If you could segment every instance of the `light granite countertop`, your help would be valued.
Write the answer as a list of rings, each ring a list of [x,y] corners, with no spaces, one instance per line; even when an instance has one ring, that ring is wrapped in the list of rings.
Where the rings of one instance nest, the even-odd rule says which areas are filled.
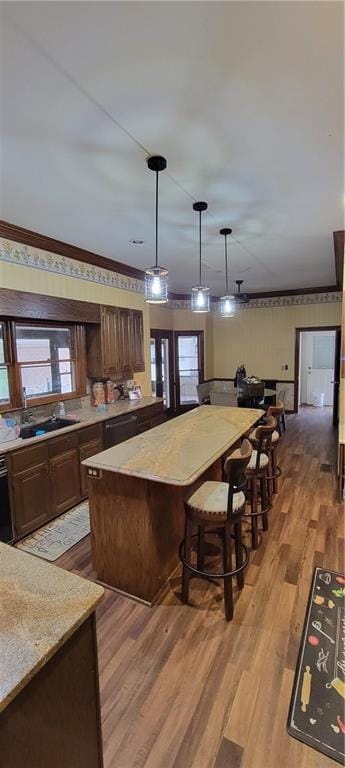
[[[126,441],[120,445],[108,449],[82,462],[87,467],[123,474],[179,486],[186,486],[191,484],[249,429],[263,416],[263,410],[203,405]]]
[[[0,711],[4,710],[15,697],[76,630],[90,615],[103,597],[104,591],[102,587],[8,545],[0,543]]]
[[[59,436],[62,434],[76,430],[118,416],[129,414],[151,405],[162,402],[162,398],[148,397],[144,397],[137,401],[133,400],[120,400],[111,405],[106,405],[106,412],[100,413],[92,405],[85,406],[67,414],[65,418],[75,419],[79,422],[48,433],[44,435],[26,439],[19,438],[15,440],[0,443],[0,454],[4,454],[49,439]],[[22,426],[35,426],[34,422],[28,424]]]

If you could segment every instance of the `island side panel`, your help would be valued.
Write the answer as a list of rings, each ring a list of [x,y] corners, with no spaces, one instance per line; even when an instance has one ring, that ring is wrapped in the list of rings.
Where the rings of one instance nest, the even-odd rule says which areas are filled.
[[[0,764],[7,768],[49,768],[103,768],[100,716],[95,617],[93,613],[76,631],[72,636],[38,672],[0,715]]]
[[[178,546],[183,537],[184,523],[183,488],[164,484],[110,472],[103,472],[100,479],[89,478],[89,502],[90,506],[92,562],[99,581],[152,604],[178,563]]]
[[[123,592],[152,604],[155,600],[176,568],[179,562],[179,547],[184,535],[184,499],[199,485],[206,479],[221,480],[221,460],[217,460],[193,486],[175,486],[111,472],[103,471],[100,478],[88,478],[91,530],[92,563],[99,581]]]

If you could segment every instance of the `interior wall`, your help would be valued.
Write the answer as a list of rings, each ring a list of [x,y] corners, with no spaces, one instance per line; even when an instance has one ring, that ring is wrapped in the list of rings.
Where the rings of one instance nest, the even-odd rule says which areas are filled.
[[[235,317],[229,319],[214,317],[213,325],[214,365],[214,376],[221,378],[233,377],[239,363],[245,362],[247,374],[267,378],[290,381],[294,380],[295,331],[296,327],[305,327],[341,325],[341,302],[334,303],[295,305],[270,308],[240,309]]]
[[[151,392],[150,371],[150,316],[149,307],[145,302],[143,294],[136,293],[73,277],[67,276],[29,267],[4,262],[0,264],[0,287],[28,291],[34,293],[104,304],[143,310],[145,362],[145,372],[135,374],[135,380],[141,385],[143,394],[149,396]]]

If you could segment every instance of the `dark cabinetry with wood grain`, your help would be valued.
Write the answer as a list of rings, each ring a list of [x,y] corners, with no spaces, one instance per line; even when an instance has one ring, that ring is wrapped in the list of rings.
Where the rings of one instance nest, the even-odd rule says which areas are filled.
[[[43,441],[38,444],[22,448],[9,454],[8,464],[11,508],[15,541],[27,535],[77,504],[88,495],[87,474],[86,468],[81,466],[81,462],[103,450],[103,423],[98,423]],[[135,413],[137,424],[137,433],[144,432],[165,420],[163,401],[143,408],[134,409],[128,413]],[[119,414],[119,422],[124,418]]]
[[[77,504],[80,499],[80,475],[79,466],[78,435],[77,431],[69,435],[64,435],[48,442],[49,467],[50,487],[51,505],[50,516],[53,518],[64,512]]]
[[[87,372],[89,377],[94,379],[101,378],[125,379],[131,377],[134,372],[145,370],[144,355],[143,322],[143,311],[117,307],[101,306],[101,322],[97,325],[88,325],[86,332],[87,356]]]
[[[50,519],[50,499],[48,454],[46,444],[27,448],[12,454],[9,461],[10,490],[12,514],[14,509],[13,522],[15,538],[26,535],[35,529],[45,524]]]
[[[82,460],[101,451],[103,447],[101,424],[97,424],[43,442],[39,445],[33,445],[10,454],[8,462],[10,486],[11,507],[15,540],[23,537],[69,509],[87,496],[85,469],[79,465]]]

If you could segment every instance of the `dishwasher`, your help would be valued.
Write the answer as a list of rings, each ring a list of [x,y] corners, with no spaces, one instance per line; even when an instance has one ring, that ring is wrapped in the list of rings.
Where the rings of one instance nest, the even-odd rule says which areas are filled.
[[[0,455],[0,541],[6,543],[13,541],[13,534],[11,516],[8,482],[8,475],[5,455]]]
[[[119,444],[135,436],[137,432],[137,417],[133,415],[124,418],[115,418],[105,422],[104,429],[104,445],[106,449]]]

